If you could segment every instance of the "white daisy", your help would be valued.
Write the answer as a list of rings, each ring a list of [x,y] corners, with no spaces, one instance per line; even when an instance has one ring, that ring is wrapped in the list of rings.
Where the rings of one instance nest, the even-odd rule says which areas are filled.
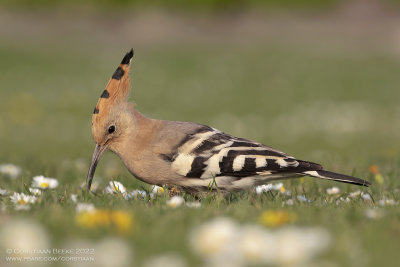
[[[105,192],[110,194],[117,193],[126,194],[126,189],[123,184],[117,181],[110,181],[108,186],[105,188]]]
[[[340,193],[340,189],[337,187],[331,187],[333,188],[329,188],[326,190],[327,194],[332,195],[338,194]]]
[[[71,200],[75,203],[77,203],[77,194],[71,194]]]
[[[283,185],[283,183],[277,183],[275,184],[266,184],[260,185],[255,187],[255,190],[256,194],[261,194],[265,192],[274,191],[278,191],[282,192],[282,193],[286,191]]]
[[[174,208],[181,206],[185,201],[183,197],[179,196],[174,196],[169,200],[167,202],[167,206]]]
[[[220,217],[204,223],[195,229],[190,236],[190,240],[192,247],[194,251],[203,256],[212,256],[220,253],[224,251],[228,247],[235,244],[237,240],[237,236],[240,232],[237,225],[234,221],[229,218],[224,218]]]
[[[13,179],[17,178],[21,173],[21,168],[13,164],[3,163],[5,164],[0,164],[0,173],[8,176]]]
[[[161,195],[165,192],[164,188],[156,185],[155,184],[152,188],[152,193],[151,191],[150,196],[153,200],[157,195]]]
[[[361,198],[367,201],[372,201],[372,198],[370,194],[368,193],[361,193]]]
[[[163,189],[165,188],[155,185],[152,187],[152,193],[154,193],[158,195],[159,195],[163,194],[165,190]]]
[[[360,196],[361,195],[361,191],[359,190],[352,192],[349,194],[349,197],[354,198],[356,198]]]
[[[15,193],[11,196],[10,197],[11,201],[15,204],[15,209],[18,210],[29,210],[30,208],[30,204],[32,204],[36,202],[37,198],[35,196],[27,195],[23,194],[25,193]]]
[[[386,198],[384,198],[380,200],[379,199],[378,204],[381,206],[393,206],[398,204],[395,200]]]
[[[150,198],[153,199],[157,196],[164,194],[165,191],[163,187],[157,185],[153,185],[153,187],[151,189]]]
[[[322,228],[307,228],[287,227],[274,232],[273,235],[275,240],[271,240],[276,252],[270,259],[266,260],[279,266],[309,266],[308,262],[325,250],[328,249],[331,243],[331,237],[329,232]]]
[[[252,266],[255,264],[258,266],[274,265],[279,266],[309,266],[309,262],[319,254],[330,247],[331,239],[330,233],[321,228],[306,228],[290,227],[282,228],[276,231],[272,231],[256,225],[240,225],[228,218],[216,218],[197,227],[190,236],[190,244],[193,250],[205,259],[208,266]]]
[[[30,193],[35,196],[37,196],[35,197],[41,196],[42,192],[40,189],[34,188],[29,188]]]
[[[243,266],[242,254],[240,252],[238,244],[239,244],[241,231],[240,227],[236,222],[229,218],[219,217],[220,218],[215,218],[210,221],[204,223],[194,229],[189,237],[190,244],[192,248],[198,255],[203,257],[207,262],[206,266]]]
[[[11,217],[8,219],[2,221],[2,225],[0,229],[0,248],[3,254],[6,250],[6,248],[10,248],[8,256],[24,257],[43,257],[47,254],[39,254],[40,251],[44,251],[51,247],[50,238],[45,228],[35,220],[24,218],[17,218]],[[24,261],[16,263],[7,263],[3,260],[1,266],[49,266],[48,261],[39,262],[29,261],[31,262]]]
[[[263,228],[259,226],[253,225],[243,225],[240,230],[240,234],[238,245],[239,249],[238,253],[243,254],[243,257],[247,262],[255,264],[259,264],[263,262],[270,264],[274,262],[271,259],[277,254],[275,246],[276,240],[274,240],[273,235]]]
[[[193,201],[195,202],[187,202],[186,205],[187,207],[192,208],[199,208],[201,207],[201,203],[197,201]]]
[[[57,179],[45,177],[41,175],[39,176],[37,176],[33,177],[32,186],[32,187],[36,188],[45,189],[53,189],[57,187],[58,185],[59,184]]]
[[[130,244],[125,240],[118,238],[112,237],[108,237],[104,239],[95,243],[95,246],[93,246],[95,253],[95,261],[93,266],[134,266],[133,250]],[[76,262],[72,265],[76,267]]]
[[[1,189],[0,187],[0,196],[4,196],[8,195],[8,190],[4,189]]]
[[[294,204],[294,203],[293,199],[290,199],[286,200],[286,201],[282,203],[282,207],[286,205],[293,206]]]

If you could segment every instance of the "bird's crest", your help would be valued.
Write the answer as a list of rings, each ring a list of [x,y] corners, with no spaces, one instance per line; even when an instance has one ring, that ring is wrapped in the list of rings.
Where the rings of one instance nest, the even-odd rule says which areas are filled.
[[[126,100],[128,96],[130,87],[130,79],[129,74],[131,65],[131,61],[133,57],[134,53],[132,48],[124,57],[108,83],[104,91],[103,91],[93,112],[92,123],[93,124],[97,122],[103,118],[106,118],[109,111],[111,107]]]

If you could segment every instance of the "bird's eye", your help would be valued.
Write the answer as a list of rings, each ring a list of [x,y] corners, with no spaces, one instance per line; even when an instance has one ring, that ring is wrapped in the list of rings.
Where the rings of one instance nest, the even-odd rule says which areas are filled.
[[[114,132],[115,131],[115,127],[116,126],[112,125],[108,128],[108,133],[110,134]]]

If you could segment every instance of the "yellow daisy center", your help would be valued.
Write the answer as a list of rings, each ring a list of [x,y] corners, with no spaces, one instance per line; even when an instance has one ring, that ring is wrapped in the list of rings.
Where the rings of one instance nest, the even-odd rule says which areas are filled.
[[[49,183],[45,182],[41,182],[43,183],[40,183],[40,187],[44,188],[48,188],[49,187]]]
[[[23,205],[27,204],[27,201],[23,199],[19,199],[21,200],[18,200],[18,204]]]
[[[120,192],[119,187],[115,185],[114,184],[113,188],[115,192]]]
[[[158,194],[160,194],[164,193],[164,189],[161,187],[159,187],[157,191]]]

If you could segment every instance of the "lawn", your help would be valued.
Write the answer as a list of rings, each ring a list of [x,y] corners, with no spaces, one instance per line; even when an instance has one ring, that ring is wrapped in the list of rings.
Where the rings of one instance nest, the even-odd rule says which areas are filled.
[[[252,190],[226,196],[210,193],[199,198],[179,192],[187,204],[170,202],[173,192],[160,188],[151,198],[152,186],[142,183],[129,174],[116,155],[108,151],[101,160],[94,179],[97,184],[96,194],[89,194],[80,188],[85,180],[94,146],[90,128],[92,111],[109,78],[131,43],[114,45],[93,45],[95,41],[80,41],[70,37],[70,45],[61,40],[52,40],[46,45],[8,39],[0,44],[0,77],[1,83],[0,114],[0,164],[9,163],[21,167],[14,179],[4,171],[0,176],[0,188],[7,190],[0,195],[0,266],[26,266],[31,258],[19,263],[6,261],[6,257],[44,257],[69,256],[61,260],[40,259],[35,262],[39,266],[84,266],[89,263],[93,266],[202,266],[206,265],[229,266],[295,265],[312,266],[398,266],[400,244],[399,173],[400,89],[398,91],[400,58],[395,52],[382,49],[353,46],[339,48],[310,41],[306,44],[285,40],[242,41],[176,42],[136,46],[132,72],[133,90],[130,98],[145,115],[162,119],[193,121],[209,125],[234,135],[253,139],[284,151],[297,158],[322,163],[326,169],[365,178],[374,184],[367,188],[307,178],[285,181],[260,194]],[[59,186],[42,190],[32,204],[14,203],[10,197],[15,192],[28,194],[34,177],[39,175],[56,178]],[[270,249],[285,243],[285,255],[280,257],[257,249],[269,246],[259,241],[258,236],[267,236],[274,242]],[[106,193],[110,181],[120,181],[126,188],[126,193]],[[146,191],[145,196],[132,196],[135,189]],[[27,253],[35,249],[51,249],[51,253],[46,251]],[[255,247],[244,245],[254,240]]]

